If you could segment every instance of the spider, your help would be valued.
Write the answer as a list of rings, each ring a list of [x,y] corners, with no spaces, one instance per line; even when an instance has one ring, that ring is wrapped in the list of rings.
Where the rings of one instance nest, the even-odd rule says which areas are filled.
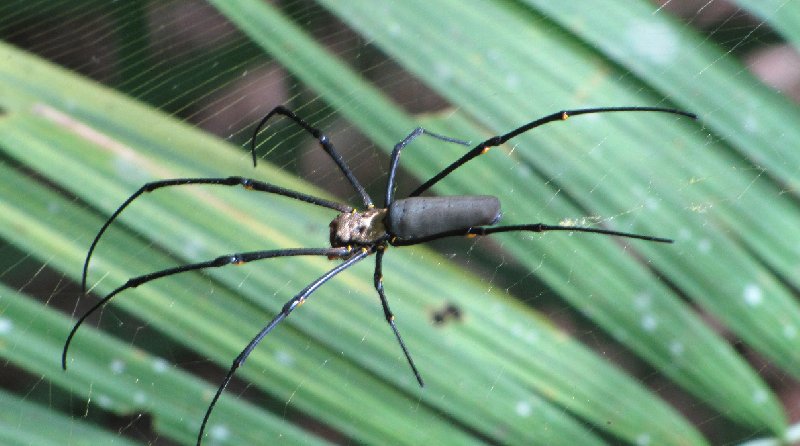
[[[554,225],[540,223],[503,226],[494,226],[501,217],[499,199],[493,196],[481,195],[421,197],[422,193],[469,161],[521,134],[547,123],[564,120],[577,115],[616,112],[657,112],[674,114],[696,119],[696,115],[679,110],[657,107],[611,107],[565,110],[539,118],[501,135],[491,137],[475,146],[458,159],[411,192],[407,198],[394,199],[395,177],[401,151],[422,134],[446,142],[469,146],[468,142],[431,132],[421,127],[416,128],[397,144],[392,151],[383,207],[376,207],[365,189],[359,182],[329,139],[318,129],[312,126],[284,106],[276,106],[256,126],[251,141],[252,162],[256,166],[256,143],[259,132],[273,116],[282,115],[314,137],[322,148],[332,159],[360,197],[365,209],[360,210],[345,204],[305,194],[251,178],[237,176],[210,178],[174,178],[146,183],[121,204],[100,229],[90,246],[83,266],[82,287],[85,294],[88,265],[101,236],[122,211],[142,194],[169,187],[201,184],[206,185],[239,186],[255,191],[280,195],[340,212],[330,223],[330,248],[299,248],[255,251],[229,254],[205,261],[169,268],[132,278],[104,297],[79,318],[66,339],[62,355],[62,368],[66,370],[68,348],[78,329],[87,318],[121,292],[161,278],[189,271],[208,269],[272,258],[295,256],[327,256],[330,260],[341,259],[340,263],[313,281],[285,303],[281,310],[246,346],[235,359],[206,410],[197,436],[197,446],[201,444],[207,423],[215,405],[236,371],[245,361],[262,339],[323,284],[338,274],[371,255],[375,255],[374,283],[386,321],[390,326],[412,372],[421,388],[424,382],[398,330],[383,287],[382,259],[388,246],[408,246],[453,236],[484,236],[496,233],[524,231],[535,232],[558,231],[583,232],[631,238],[653,242],[672,243],[670,239],[589,227]]]

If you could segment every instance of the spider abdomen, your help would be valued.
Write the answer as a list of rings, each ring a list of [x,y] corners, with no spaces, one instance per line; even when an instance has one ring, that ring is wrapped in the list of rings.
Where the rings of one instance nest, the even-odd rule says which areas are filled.
[[[386,222],[388,231],[391,235],[400,239],[418,239],[450,231],[494,224],[500,219],[500,202],[496,197],[484,195],[469,195],[465,196],[414,197],[394,201],[389,207]]]

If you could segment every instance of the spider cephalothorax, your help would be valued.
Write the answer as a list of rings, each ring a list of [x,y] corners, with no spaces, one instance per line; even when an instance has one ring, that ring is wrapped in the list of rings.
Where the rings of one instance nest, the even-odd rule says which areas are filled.
[[[354,211],[340,214],[333,219],[330,224],[330,243],[332,247],[361,246],[368,246],[384,242],[388,237],[387,231],[384,221],[388,213],[387,209],[372,208],[362,212]]]

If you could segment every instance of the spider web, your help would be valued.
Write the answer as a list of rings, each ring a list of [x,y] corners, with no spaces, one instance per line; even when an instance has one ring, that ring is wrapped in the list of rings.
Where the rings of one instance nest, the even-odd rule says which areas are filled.
[[[763,223],[749,215],[746,228],[785,227],[798,206],[791,173],[798,170],[784,148],[797,144],[789,131],[776,134],[771,152],[755,155],[731,148],[741,145],[711,123],[687,131],[702,147],[681,146],[690,139],[671,133],[665,147],[674,157],[635,144],[619,148],[625,134],[643,135],[643,129],[622,116],[577,118],[517,140],[468,165],[433,191],[442,194],[495,194],[504,202],[504,221],[561,223],[647,231],[660,229],[653,216],[674,215],[689,228],[671,235],[678,243],[665,247],[614,241],[592,251],[624,257],[734,347],[778,398],[790,423],[797,422],[796,380],[787,364],[770,359],[770,343],[753,342],[697,295],[704,287],[693,288],[658,254],[660,249],[675,250],[694,260],[710,249],[708,274],[748,275],[754,278],[740,292],[711,297],[741,300],[756,311],[781,295],[793,296],[799,285],[783,266],[792,260],[768,254],[770,244],[732,225],[760,193],[770,212]],[[6,2],[0,23],[3,41],[59,65],[238,147],[239,172],[225,164],[210,175],[252,175],[248,146],[254,124],[274,105],[285,104],[326,133],[378,204],[382,203],[388,166],[387,141],[400,141],[404,133],[376,135],[369,122],[350,111],[362,98],[356,90],[336,102],[276,56],[271,56],[210,4],[189,0],[164,2]],[[435,363],[431,356],[470,352],[459,337],[481,324],[498,323],[508,336],[532,337],[534,332],[506,315],[508,308],[537,312],[669,403],[713,444],[729,444],[769,435],[767,422],[750,426],[733,420],[677,382],[627,341],[628,329],[611,330],[594,311],[562,296],[565,287],[597,286],[597,292],[580,296],[588,302],[602,297],[604,280],[587,276],[607,273],[605,257],[596,260],[597,271],[587,271],[578,259],[583,245],[577,236],[521,236],[444,241],[403,253],[388,252],[384,269],[387,293],[422,362]],[[222,399],[239,400],[286,424],[286,438],[346,444],[405,437],[390,433],[385,437],[360,426],[367,413],[350,412],[334,417],[334,403],[315,411],[309,407],[320,394],[319,377],[340,376],[334,402],[345,402],[383,384],[407,404],[405,425],[435,437],[439,425],[425,418],[433,415],[475,442],[512,443],[519,437],[470,422],[468,416],[433,404],[405,382],[412,379],[386,327],[371,285],[371,267],[365,262],[328,285],[276,334],[274,344],[312,351],[310,360],[287,347],[266,347],[275,362],[307,367],[278,379],[281,390],[250,383],[255,375],[272,376],[275,372],[260,361],[233,382]],[[77,350],[69,372],[57,371],[57,356],[49,366],[20,360],[14,353],[41,335],[55,346],[68,333],[46,325],[50,316],[22,320],[3,317],[10,305],[0,296],[0,340],[5,359],[0,380],[10,400],[19,401],[2,420],[23,436],[34,436],[22,420],[39,407],[54,429],[69,429],[67,445],[93,437],[158,445],[191,444],[199,422],[195,409],[176,422],[154,416],[136,396],[153,390],[156,382],[138,381],[129,362],[110,356],[105,377],[79,371],[87,350]],[[345,17],[310,1],[289,1],[276,7],[413,120],[413,125],[431,126],[453,137],[477,141],[524,123],[478,109],[414,70],[413,61],[394,56],[388,45]],[[797,9],[791,1],[775,3],[768,15],[754,15],[730,2],[666,2],[651,5],[653,16],[675,16],[685,31],[700,33],[703,44],[721,48],[720,57],[694,72],[695,88],[715,90],[709,74],[733,58],[748,68],[729,75],[747,81],[750,72],[788,102],[800,99],[800,59],[777,18]],[[486,84],[460,86],[509,104],[537,101],[535,109],[546,112],[589,106],[686,104],[657,82],[625,66],[598,42],[584,39],[575,53],[603,59],[596,77],[578,85],[564,72],[560,90],[527,92],[529,99],[498,88],[494,77],[512,85],[527,73],[504,71],[503,48],[488,71],[483,59],[465,57],[455,68],[440,62],[441,77],[458,76],[447,70],[482,71]],[[246,244],[253,233],[229,243],[181,235],[174,223],[184,217],[133,208],[102,249],[126,248],[137,274],[226,253],[282,246],[270,233],[262,246]],[[54,243],[52,253],[26,241],[24,227],[0,242],[0,278],[4,287],[75,320],[97,300],[83,295],[65,251]],[[273,301],[265,311],[258,302],[242,301],[232,314],[275,311],[326,264],[291,260],[184,277],[164,285],[170,306],[224,301],[226,296],[261,286],[261,300]],[[235,349],[207,353],[149,319],[128,303],[105,308],[91,321],[106,335],[150,359],[155,369],[178,370],[217,386]],[[281,120],[261,133],[258,148],[260,162],[300,178],[340,201],[356,204],[359,197],[308,134]],[[432,376],[451,374],[455,385],[520,417],[546,412],[550,400],[585,430],[608,442],[621,441],[573,406],[559,404],[542,385],[510,400],[501,388],[514,370],[487,358],[488,367],[474,382],[461,370],[422,370]],[[154,195],[153,202],[165,208],[184,198],[211,202],[210,208],[228,210],[213,227],[270,217],[280,235],[295,225],[308,236],[309,246],[326,246],[329,215],[290,204],[277,216],[268,197],[263,209],[226,207],[244,191],[213,191]],[[48,174],[42,158],[32,165],[12,154],[5,139],[1,164],[63,198],[52,207],[71,207],[101,221],[116,205],[101,205]],[[420,138],[403,154],[397,194],[403,196],[457,155],[459,147]],[[746,92],[695,111],[702,116],[724,116],[732,109],[751,107],[755,116],[740,126],[754,134],[771,119]],[[644,26],[631,34],[650,38],[622,46],[657,61],[675,50],[671,32]],[[631,97],[651,97],[656,104],[593,103],[610,72],[614,82],[633,85]],[[663,162],[725,147],[718,164],[689,164],[684,175],[663,172]],[[659,329],[658,298],[645,292],[630,298],[644,328]],[[785,342],[794,342],[794,309],[773,306],[763,310],[781,322]],[[110,376],[135,393],[130,402],[118,402],[101,390]],[[743,264],[725,263],[722,239],[747,255],[753,270],[736,271]],[[461,296],[459,284],[441,283],[439,276],[465,278],[467,290],[484,294],[483,307]],[[91,270],[90,285],[103,289],[120,271],[101,267]],[[568,34],[569,26],[538,14],[532,23],[552,34]],[[125,195],[152,177],[120,168]],[[76,228],[64,241],[87,247],[98,226]],[[241,438],[220,424],[210,426],[209,445]],[[640,180],[640,189],[619,191],[623,174]],[[433,297],[404,296],[402,291],[416,285],[430,291]],[[141,222],[154,217],[165,236],[152,235]],[[548,145],[581,143],[562,158]],[[211,338],[223,338],[236,328],[205,327]],[[15,114],[14,104],[0,102],[0,120]],[[69,381],[72,374],[89,376],[88,390]],[[443,19],[442,32],[471,33]],[[188,400],[202,406],[209,399],[199,391]],[[688,345],[674,342],[669,347],[677,358]],[[542,147],[541,163],[531,161],[531,148]],[[426,334],[435,334],[435,348],[421,345]],[[314,325],[331,330],[331,339],[321,339]],[[661,122],[658,117],[636,115],[637,122]],[[206,172],[200,160],[184,172]],[[467,406],[445,391],[437,397]],[[615,164],[621,150],[630,166]],[[586,164],[598,166],[587,175],[579,170]],[[194,232],[202,218],[185,223]],[[425,270],[430,265],[442,266],[442,273]],[[534,252],[523,258],[517,245]],[[644,433],[635,442],[652,444]],[[433,315],[448,314],[438,326]],[[702,238],[707,231],[721,238]],[[676,358],[674,368],[687,367]]]

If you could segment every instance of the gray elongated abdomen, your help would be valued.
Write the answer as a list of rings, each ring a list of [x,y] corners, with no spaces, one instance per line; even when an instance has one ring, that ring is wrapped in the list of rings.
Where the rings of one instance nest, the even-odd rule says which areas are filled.
[[[483,195],[463,196],[413,197],[394,201],[390,206],[386,221],[389,231],[392,235],[401,239],[417,239],[449,231],[493,224],[500,219],[500,202],[496,197]]]

